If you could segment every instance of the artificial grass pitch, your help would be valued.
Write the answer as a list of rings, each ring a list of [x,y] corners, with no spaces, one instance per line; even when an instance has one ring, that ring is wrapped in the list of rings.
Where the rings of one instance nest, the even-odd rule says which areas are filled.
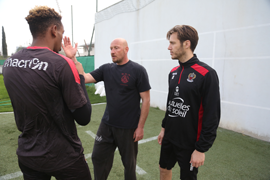
[[[217,138],[213,146],[206,154],[206,159],[205,164],[199,168],[198,180],[270,180],[270,143],[252,138],[244,135],[220,128],[218,128]],[[0,180],[4,176],[8,174],[19,172],[20,170],[18,166],[16,152],[18,135],[20,134],[15,124],[14,116],[11,112],[10,114],[0,114]],[[137,160],[137,164],[146,174],[137,174],[137,180],[159,180],[159,170],[158,165],[159,159],[160,147],[156,139],[139,145],[139,151]],[[90,131],[96,134],[99,124],[106,106],[105,104],[93,105],[91,121],[87,126],[77,126],[79,136],[82,142],[84,149],[84,153],[88,155],[87,160],[93,179],[93,167],[91,159],[89,156],[93,149],[94,139],[85,131]],[[146,139],[157,136],[159,134],[161,127],[161,121],[165,112],[156,108],[151,107],[149,115],[144,128],[144,139]],[[113,166],[108,179],[111,180],[119,180],[124,179],[124,170],[118,150],[115,154]],[[177,163],[173,169],[173,180],[179,179],[180,168]],[[16,180],[23,180],[22,176],[12,179]]]

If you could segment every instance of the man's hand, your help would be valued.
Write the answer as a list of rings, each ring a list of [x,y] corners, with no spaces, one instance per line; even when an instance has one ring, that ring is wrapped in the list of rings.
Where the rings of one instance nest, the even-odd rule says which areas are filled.
[[[158,136],[158,142],[161,146],[162,142],[164,136],[165,128],[162,128],[159,135]]]
[[[133,136],[134,142],[136,142],[142,139],[143,139],[144,133],[144,129],[140,127],[136,127],[138,128],[136,129]]]
[[[193,153],[192,153],[190,162],[192,165],[192,166],[197,168],[203,165],[205,160],[205,153],[202,153],[196,150],[195,149]]]
[[[62,43],[62,47],[67,57],[73,60],[74,60],[75,56],[76,56],[77,48],[78,43],[75,44],[75,48],[74,46],[73,48],[69,38],[65,36],[63,39],[64,43],[64,46]]]
[[[134,142],[136,142],[142,139],[143,139],[144,133],[144,129],[143,129],[149,112],[150,102],[150,90],[147,91],[141,92],[140,91],[140,96],[142,100],[141,112],[139,120],[137,129],[135,131],[133,136]]]

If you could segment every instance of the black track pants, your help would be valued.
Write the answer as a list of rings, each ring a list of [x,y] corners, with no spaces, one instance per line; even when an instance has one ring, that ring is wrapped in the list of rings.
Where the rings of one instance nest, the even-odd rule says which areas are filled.
[[[125,170],[124,175],[125,173],[125,180],[136,180],[136,161],[138,150],[138,142],[134,142],[133,136],[135,129],[122,129],[109,126],[101,122],[98,130],[96,138],[92,155],[92,161],[94,166],[94,170],[95,180],[106,180],[108,176],[113,164],[114,154],[116,147],[118,147]]]

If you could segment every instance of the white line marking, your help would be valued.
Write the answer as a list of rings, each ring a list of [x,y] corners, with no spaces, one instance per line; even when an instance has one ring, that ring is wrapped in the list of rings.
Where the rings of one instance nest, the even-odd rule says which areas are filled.
[[[17,172],[5,175],[0,177],[0,180],[6,180],[13,179],[19,177],[23,175],[21,171],[19,171]]]
[[[155,136],[147,139],[143,139],[138,142],[138,144],[141,144],[155,140],[159,137],[157,136]]]
[[[91,131],[86,131],[87,135],[88,134],[95,139],[96,138],[96,134],[95,134]]]
[[[85,154],[85,159],[87,159],[91,157],[92,155],[92,153],[88,153],[90,154]]]
[[[95,104],[90,104],[93,106],[98,105],[102,105],[107,103],[97,103]]]
[[[1,175],[0,180],[6,180],[13,179],[19,177],[23,175],[21,171],[16,172],[11,174],[8,174],[4,176],[2,176]],[[88,153],[90,154],[85,154],[85,159],[87,159],[91,157],[92,153]]]
[[[147,174],[144,170],[137,165],[136,166],[136,172],[140,175]]]
[[[157,136],[155,136],[150,138],[144,139],[139,141],[138,144],[141,144],[155,140],[159,137]],[[146,174],[146,171],[145,171],[137,165],[136,166],[136,172],[140,175]],[[91,131],[86,131],[87,135],[88,134],[95,139],[96,135],[97,134],[95,134]],[[85,154],[85,157],[86,159],[91,157],[92,153],[88,154]],[[119,150],[118,149],[117,147],[115,151]]]
[[[0,115],[3,114],[12,114],[14,112],[4,112],[0,113]]]
[[[21,171],[19,171],[17,172],[3,176],[0,177],[0,180],[6,180],[13,179],[19,177],[23,175]],[[141,144],[152,141],[157,139],[158,136],[154,136],[156,137],[153,137],[145,139],[139,141],[138,144]],[[145,171],[137,165],[136,166],[136,172],[140,175],[146,174],[146,171]],[[88,134],[95,139],[95,135],[96,136],[92,131],[86,131],[87,135]],[[90,154],[85,154],[85,159],[87,159],[91,158],[92,153],[88,153]],[[118,150],[117,148],[116,150]]]

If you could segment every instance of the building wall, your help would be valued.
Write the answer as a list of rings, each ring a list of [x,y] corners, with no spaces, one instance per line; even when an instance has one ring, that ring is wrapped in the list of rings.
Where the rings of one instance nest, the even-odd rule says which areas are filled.
[[[179,64],[176,60],[171,60],[169,52],[167,49],[169,43],[166,37],[167,31],[177,24],[185,24],[190,25],[197,29],[199,36],[199,41],[195,52],[200,60],[210,65],[217,71],[220,83],[221,101],[221,106],[222,110],[220,126],[229,129],[249,135],[263,140],[270,141],[270,111],[269,98],[270,82],[268,78],[270,74],[269,68],[270,64],[270,0],[230,0],[226,1],[216,0],[194,0],[190,1],[180,0],[125,0],[96,14],[95,53],[95,66],[96,68],[105,63],[111,62],[110,51],[109,47],[112,40],[118,37],[125,38],[129,44],[130,50],[128,55],[130,59],[141,64],[147,69],[151,86],[151,106],[165,110],[168,87],[168,74],[171,69]],[[161,123],[161,119],[157,122]]]

